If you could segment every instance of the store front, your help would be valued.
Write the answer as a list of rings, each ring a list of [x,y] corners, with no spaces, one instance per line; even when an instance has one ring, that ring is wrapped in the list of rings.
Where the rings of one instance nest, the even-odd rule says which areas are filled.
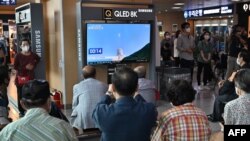
[[[184,16],[188,21],[188,22],[192,23],[193,27],[193,31],[196,43],[197,44],[204,29],[205,29],[211,32],[212,38],[214,45],[215,49],[219,52],[221,51],[225,51],[226,47],[226,42],[229,36],[233,22],[234,6],[232,5],[228,5],[226,6],[221,6],[205,8],[197,9],[190,10],[184,11]]]

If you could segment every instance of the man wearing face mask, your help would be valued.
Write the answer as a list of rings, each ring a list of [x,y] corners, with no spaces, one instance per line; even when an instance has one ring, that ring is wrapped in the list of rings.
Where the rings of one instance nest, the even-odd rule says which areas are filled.
[[[214,104],[213,113],[209,115],[208,114],[208,119],[213,122],[222,121],[223,121],[222,114],[224,111],[224,107],[226,103],[238,97],[235,90],[234,83],[234,79],[236,72],[236,71],[232,73],[232,75],[225,81],[223,81],[219,82],[219,94],[216,98]],[[240,69],[237,70],[250,68],[249,61],[250,63],[250,55],[248,51],[244,49],[238,54],[238,55],[236,63],[240,66]]]
[[[224,120],[225,118],[225,125],[249,125],[250,123],[250,109],[249,105],[250,97],[250,86],[249,88],[250,82],[250,70],[248,69],[238,71],[235,75],[234,82],[237,95],[239,96],[238,98],[227,103],[225,107]]]
[[[177,49],[179,50],[180,64],[181,68],[189,68],[191,73],[191,80],[192,82],[193,75],[194,61],[193,52],[195,47],[194,40],[193,36],[191,35],[190,34],[190,24],[188,22],[184,22],[181,26],[183,33],[182,31],[181,36],[178,37],[177,42]]]
[[[228,79],[231,75],[237,68],[235,67],[237,67],[236,60],[238,54],[241,50],[243,48],[248,49],[243,46],[246,42],[242,37],[242,27],[240,25],[237,25],[233,26],[231,35],[230,35],[228,52],[227,65],[226,79]]]
[[[30,80],[33,80],[34,78],[34,71],[37,64],[40,60],[40,57],[36,54],[30,51],[30,43],[28,39],[23,39],[21,42],[21,52],[19,52],[16,56],[14,60],[14,69],[12,72],[15,76],[16,74],[16,80],[15,82],[17,87],[18,97],[18,102],[19,116],[21,117],[23,116],[25,111],[20,104],[20,100],[22,97],[22,86]]]

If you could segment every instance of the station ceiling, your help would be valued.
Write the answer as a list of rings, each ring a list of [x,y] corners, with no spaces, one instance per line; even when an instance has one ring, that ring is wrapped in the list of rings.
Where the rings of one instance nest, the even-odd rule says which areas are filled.
[[[183,11],[189,9],[194,9],[208,7],[216,6],[221,5],[226,5],[234,3],[246,2],[250,2],[250,0],[152,0],[152,4],[153,3],[156,10],[156,12],[168,12]],[[17,6],[0,6],[0,11],[9,10],[7,11],[13,10],[18,6],[23,4],[26,3],[36,1],[34,0],[17,0]],[[135,2],[137,1],[135,0],[134,0]],[[141,1],[143,0],[138,0]]]

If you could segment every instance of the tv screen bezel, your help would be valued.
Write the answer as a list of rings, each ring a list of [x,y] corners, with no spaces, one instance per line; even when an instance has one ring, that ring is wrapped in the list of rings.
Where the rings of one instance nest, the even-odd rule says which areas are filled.
[[[146,24],[148,24],[150,26],[149,37],[150,35],[149,39],[150,43],[149,41],[150,51],[152,48],[152,23],[150,22],[141,22],[131,23],[127,23],[121,22],[123,23],[117,22],[111,23],[95,22],[88,22],[86,23],[85,24],[85,35],[84,33],[85,37],[85,44],[84,42],[85,48],[83,49],[84,53],[84,63],[87,65],[111,65],[120,64],[137,63],[147,63],[151,61],[151,50],[149,53],[149,58],[146,60],[128,60],[120,62],[117,62],[103,63],[89,64],[87,58],[88,53],[87,40],[88,36],[87,38],[87,26],[90,24],[143,24],[141,25]]]

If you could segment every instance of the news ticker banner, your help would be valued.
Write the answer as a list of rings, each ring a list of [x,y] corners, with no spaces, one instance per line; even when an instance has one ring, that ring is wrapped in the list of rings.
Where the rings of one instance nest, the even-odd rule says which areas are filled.
[[[236,141],[234,140],[243,141],[250,141],[250,125],[225,125],[224,128],[224,141],[233,141],[231,140]]]

